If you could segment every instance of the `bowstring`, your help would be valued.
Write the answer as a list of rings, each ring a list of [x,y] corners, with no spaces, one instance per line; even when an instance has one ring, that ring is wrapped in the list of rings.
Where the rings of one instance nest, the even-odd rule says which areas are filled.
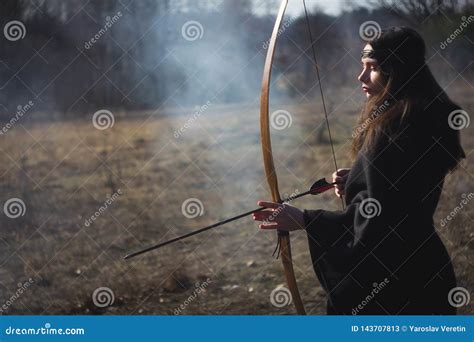
[[[320,93],[322,101],[323,108],[325,116],[326,125],[330,142],[332,155],[335,168],[337,174],[338,167],[334,147],[331,131],[329,123],[328,115],[323,91],[318,64],[316,56],[313,38],[311,29],[309,21],[308,13],[305,0],[303,0],[306,21],[310,42],[316,73],[319,85]],[[342,197],[340,197],[342,210],[344,210],[344,202]]]

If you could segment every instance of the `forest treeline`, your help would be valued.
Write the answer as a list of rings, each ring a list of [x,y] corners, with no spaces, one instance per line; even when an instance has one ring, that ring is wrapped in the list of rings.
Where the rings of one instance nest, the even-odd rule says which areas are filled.
[[[235,1],[107,0],[50,0],[46,1],[4,0],[0,2],[0,22],[4,31],[0,41],[0,110],[1,118],[8,119],[21,106],[32,103],[33,111],[53,112],[60,116],[79,116],[99,108],[130,110],[157,110],[162,106],[201,105],[207,102],[230,103],[253,101],[258,97],[261,74],[268,41],[278,7],[278,1],[266,1],[260,5],[250,0]],[[381,26],[402,25],[414,27],[426,38],[429,55],[436,55],[429,62],[436,74],[447,82],[459,73],[468,80],[473,80],[472,62],[473,50],[473,0],[398,0],[369,0],[366,7],[346,8],[338,17],[325,14],[309,0],[309,18],[325,86],[336,89],[353,80],[358,68],[358,59],[362,41],[359,30],[363,22],[374,21]],[[275,59],[274,76],[276,94],[292,97],[302,96],[316,90],[310,50],[310,44],[305,18],[286,15]]]

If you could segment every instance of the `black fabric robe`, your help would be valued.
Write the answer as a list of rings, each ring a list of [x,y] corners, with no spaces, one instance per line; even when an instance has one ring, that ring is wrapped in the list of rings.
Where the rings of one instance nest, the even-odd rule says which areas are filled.
[[[342,211],[304,210],[305,222],[314,269],[328,295],[327,314],[456,314],[456,309],[448,303],[448,292],[457,285],[450,258],[435,229],[433,215],[438,203],[445,177],[456,153],[463,154],[458,133],[448,127],[447,114],[452,108],[434,108],[435,113],[428,111],[405,124],[397,133],[390,136],[383,134],[376,146],[369,151],[360,152],[352,167],[346,184],[345,195],[346,208]]]

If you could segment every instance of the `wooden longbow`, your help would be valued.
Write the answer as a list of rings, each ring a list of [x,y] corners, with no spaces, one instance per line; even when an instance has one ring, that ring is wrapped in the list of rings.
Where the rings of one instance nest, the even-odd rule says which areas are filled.
[[[261,143],[266,177],[271,193],[273,202],[281,202],[281,198],[278,186],[278,181],[273,159],[271,143],[269,117],[269,97],[271,73],[274,54],[279,31],[288,2],[288,0],[282,0],[280,7],[270,40],[265,61],[261,87],[260,108],[260,121]],[[305,315],[306,313],[298,288],[294,272],[291,253],[290,237],[288,232],[284,231],[278,230],[278,241],[284,270],[289,291],[290,291],[296,310],[299,315]]]
[[[260,108],[260,121],[261,143],[266,177],[271,193],[273,202],[281,202],[281,198],[278,185],[278,181],[274,163],[271,144],[269,114],[269,100],[271,73],[275,49],[282,21],[288,4],[288,0],[282,0],[269,43],[264,68],[261,87]],[[306,314],[305,308],[300,295],[294,272],[291,250],[290,236],[289,232],[278,230],[278,243],[277,248],[280,248],[280,253],[286,279],[288,288],[291,294],[292,298],[297,314],[302,315]],[[307,26],[317,78],[319,83],[319,87],[331,146],[336,171],[338,170],[327,113],[315,51],[305,1],[303,1]]]

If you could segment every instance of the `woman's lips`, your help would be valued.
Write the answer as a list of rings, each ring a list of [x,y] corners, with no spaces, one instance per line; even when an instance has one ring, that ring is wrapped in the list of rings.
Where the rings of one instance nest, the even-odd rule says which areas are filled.
[[[362,88],[364,92],[369,93],[370,91],[371,90],[367,87],[362,87]]]

